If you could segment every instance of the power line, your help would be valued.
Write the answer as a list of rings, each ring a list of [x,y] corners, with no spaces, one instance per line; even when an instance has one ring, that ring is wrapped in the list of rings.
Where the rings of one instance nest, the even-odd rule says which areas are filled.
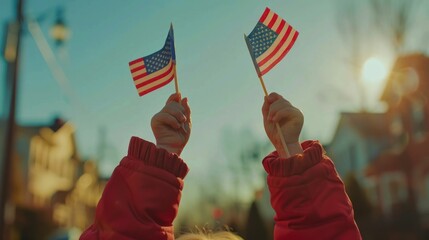
[[[88,113],[88,112],[78,99],[78,98],[74,91],[70,85],[70,82],[68,78],[58,61],[54,53],[48,43],[42,31],[38,22],[33,20],[34,21],[28,21],[28,28],[31,35],[35,41],[37,46],[39,50],[50,70],[54,78],[64,93],[67,97],[78,109],[80,111]]]

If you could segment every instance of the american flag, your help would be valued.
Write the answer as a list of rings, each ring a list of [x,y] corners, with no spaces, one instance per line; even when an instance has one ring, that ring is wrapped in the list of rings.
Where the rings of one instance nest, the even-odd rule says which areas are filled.
[[[254,64],[259,76],[263,76],[265,74],[279,62],[280,62],[293,46],[299,34],[294,28],[270,9],[266,8],[259,21],[248,37],[244,37],[251,53]]]
[[[142,96],[163,86],[167,84],[173,80],[175,75],[175,58],[174,39],[174,35],[172,26],[171,26],[164,46],[162,49],[152,54],[142,58],[139,58],[130,62],[129,61],[129,65],[133,80],[136,87],[139,95]]]

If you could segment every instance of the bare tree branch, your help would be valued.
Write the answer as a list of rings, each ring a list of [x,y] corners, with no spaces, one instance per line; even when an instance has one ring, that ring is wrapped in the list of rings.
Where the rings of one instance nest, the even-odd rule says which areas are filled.
[[[417,16],[418,7],[422,5],[422,0],[369,0],[369,6],[371,11],[373,23],[380,35],[384,36],[386,40],[391,44],[393,51],[397,54],[403,53],[406,45],[406,39],[413,27]]]

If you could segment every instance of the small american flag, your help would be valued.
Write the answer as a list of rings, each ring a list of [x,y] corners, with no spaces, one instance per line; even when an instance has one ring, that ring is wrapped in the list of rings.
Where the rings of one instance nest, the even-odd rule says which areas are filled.
[[[246,42],[249,48],[257,72],[259,76],[263,76],[265,74],[279,62],[280,62],[293,46],[299,34],[293,27],[275,13],[268,8],[267,7],[255,27],[246,39]]]
[[[162,49],[152,54],[142,58],[139,58],[130,62],[129,63],[130,70],[136,87],[139,95],[142,96],[163,86],[167,84],[173,80],[175,76],[175,59],[174,38],[173,27],[171,26],[164,46]]]

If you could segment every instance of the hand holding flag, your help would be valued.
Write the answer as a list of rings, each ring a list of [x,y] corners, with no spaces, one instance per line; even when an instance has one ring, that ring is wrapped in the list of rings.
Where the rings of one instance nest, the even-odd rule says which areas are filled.
[[[249,36],[244,35],[245,40],[262,87],[266,97],[268,97],[268,93],[265,86],[262,76],[272,69],[278,62],[280,62],[293,46],[299,34],[294,28],[267,7],[255,27],[249,35]],[[277,122],[275,125],[285,152],[285,157],[290,157],[289,151],[280,127]]]

